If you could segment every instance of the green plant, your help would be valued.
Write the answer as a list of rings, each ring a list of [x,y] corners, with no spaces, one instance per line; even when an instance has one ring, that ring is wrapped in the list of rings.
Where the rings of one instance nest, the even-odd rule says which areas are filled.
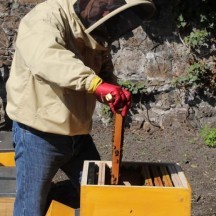
[[[177,25],[178,29],[183,28],[187,25],[187,23],[184,18],[182,14],[181,13],[177,19]]]
[[[200,53],[200,49],[204,47],[210,48],[213,43],[214,43],[216,31],[215,25],[216,23],[216,12],[214,8],[215,3],[214,0],[192,0],[188,1],[182,0],[173,1],[172,6],[174,21],[176,24],[176,29],[181,40],[184,44],[193,49],[192,52],[196,51],[196,52]]]
[[[188,63],[190,64],[186,74],[178,77],[173,80],[173,85],[178,88],[182,88],[185,89],[186,93],[191,93],[196,94],[195,91],[201,91],[198,93],[204,93],[206,90],[214,96],[216,87],[216,72],[213,64],[211,64],[208,60],[211,55],[211,61],[215,62],[215,57],[212,53],[211,49],[215,47],[216,39],[215,34],[216,36],[216,11],[214,8],[215,0],[192,0],[188,1],[182,0],[177,0],[172,2],[172,7],[174,21],[179,38],[182,43],[189,48],[191,58]],[[193,86],[193,91],[189,90]]]
[[[173,83],[175,87],[186,87],[184,88],[191,87],[202,87],[203,83],[202,80],[205,73],[209,68],[210,67],[206,64],[202,64],[201,62],[195,62],[194,64],[190,65],[189,70],[188,68],[188,73],[184,76],[179,77],[173,80]]]
[[[198,48],[202,46],[207,46],[206,42],[208,41],[208,37],[209,33],[206,29],[200,29],[202,30],[196,29],[194,28],[190,34],[184,38],[184,40],[185,44],[193,48]]]
[[[216,82],[215,69],[209,65],[209,63],[204,60],[200,60],[196,62],[194,62],[189,66],[186,76],[180,76],[172,80],[174,81],[172,83],[175,87],[179,88],[183,88],[189,91],[191,86],[192,87],[195,89],[204,90],[206,90],[205,89],[214,94],[215,92],[216,86]]]
[[[101,113],[102,116],[107,119],[111,118],[112,114],[112,112],[109,106],[104,104],[102,104]]]
[[[147,91],[147,89],[144,82],[138,81],[133,81],[130,80],[126,81],[119,81],[119,85],[120,85],[124,88],[131,92],[132,95],[141,94],[146,93]]]
[[[203,138],[205,143],[207,146],[215,148],[216,146],[216,128],[210,128],[206,126],[200,130],[200,134],[202,138]]]

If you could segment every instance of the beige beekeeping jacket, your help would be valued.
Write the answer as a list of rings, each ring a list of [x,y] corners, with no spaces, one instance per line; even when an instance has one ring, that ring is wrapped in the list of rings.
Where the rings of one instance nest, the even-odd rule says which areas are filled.
[[[96,100],[95,96],[87,92],[93,78],[97,75],[106,81],[113,82],[117,80],[113,73],[113,68],[110,57],[109,50],[105,45],[101,45],[94,40],[86,30],[84,26],[74,11],[73,6],[76,0],[49,0],[38,5],[22,19],[19,28],[16,44],[16,50],[12,64],[10,76],[7,83],[7,106],[6,110],[8,115],[11,119],[24,124],[41,131],[66,135],[75,135],[86,134],[90,132],[92,123],[92,116],[94,111]]]

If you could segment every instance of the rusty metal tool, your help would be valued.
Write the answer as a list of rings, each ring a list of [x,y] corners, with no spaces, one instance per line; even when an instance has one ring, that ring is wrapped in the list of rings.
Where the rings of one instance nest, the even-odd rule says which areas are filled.
[[[111,179],[111,184],[113,185],[117,185],[119,182],[119,174],[120,166],[122,158],[123,137],[124,133],[124,117],[122,117],[121,113],[116,113],[115,115],[114,132],[113,143],[112,156],[112,160]]]

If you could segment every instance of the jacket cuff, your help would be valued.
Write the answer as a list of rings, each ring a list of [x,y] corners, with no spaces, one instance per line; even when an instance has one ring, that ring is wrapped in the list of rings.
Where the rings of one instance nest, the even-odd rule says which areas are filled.
[[[87,91],[89,92],[87,93],[94,93],[97,88],[103,81],[100,77],[96,76],[94,77],[93,78]]]

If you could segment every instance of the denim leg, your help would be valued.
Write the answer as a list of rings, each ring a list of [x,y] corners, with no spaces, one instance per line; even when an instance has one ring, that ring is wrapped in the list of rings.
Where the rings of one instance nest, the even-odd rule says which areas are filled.
[[[74,136],[73,139],[73,155],[69,161],[60,168],[67,174],[75,188],[77,189],[77,193],[80,194],[80,184],[83,166],[84,161],[87,160],[100,160],[100,156],[99,153],[96,148],[95,144],[92,139],[92,138],[89,134],[87,135],[82,135]]]
[[[17,191],[15,203],[14,208],[14,216],[41,216],[45,214],[44,212],[47,198],[47,195],[50,188],[52,178],[53,178],[59,168],[68,161],[69,161],[72,156],[72,147],[73,141],[71,137],[51,134],[41,132],[27,127],[21,124],[14,122],[13,125],[13,135],[15,150],[15,155],[17,175]]]
[[[49,195],[49,200],[53,199],[65,204],[73,208],[79,208],[80,206],[80,184],[84,160],[100,160],[100,156],[90,135],[80,135],[72,137],[73,141],[72,148],[72,156],[61,168],[66,174],[70,179],[70,181],[68,180],[62,182],[58,182],[61,184],[55,184],[52,188]]]

